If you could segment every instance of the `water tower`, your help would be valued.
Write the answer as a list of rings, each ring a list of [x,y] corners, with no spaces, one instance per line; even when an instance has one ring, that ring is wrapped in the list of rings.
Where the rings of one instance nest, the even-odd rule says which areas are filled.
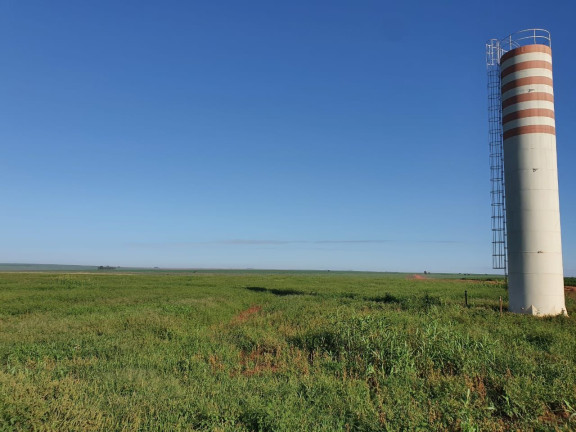
[[[554,108],[552,72],[551,39],[548,30],[530,29],[518,32],[503,39],[491,39],[487,44],[488,91],[489,97],[489,119],[492,219],[493,268],[503,269],[508,274],[509,308],[512,312],[536,315],[551,315],[566,314],[562,258]]]

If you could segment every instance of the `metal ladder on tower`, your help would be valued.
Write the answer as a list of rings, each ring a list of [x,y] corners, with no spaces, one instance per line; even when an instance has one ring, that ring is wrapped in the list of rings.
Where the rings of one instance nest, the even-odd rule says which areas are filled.
[[[493,269],[503,269],[506,275],[507,273],[506,215],[505,206],[504,169],[501,93],[500,58],[502,51],[499,39],[491,39],[486,45],[486,59],[488,79],[488,104],[490,167],[491,195],[492,260]]]

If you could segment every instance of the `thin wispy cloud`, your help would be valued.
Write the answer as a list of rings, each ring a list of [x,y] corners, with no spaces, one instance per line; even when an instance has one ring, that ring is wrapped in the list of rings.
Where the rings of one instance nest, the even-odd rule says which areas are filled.
[[[274,245],[283,244],[346,244],[387,243],[391,242],[391,240],[312,240],[314,241],[308,240],[248,240],[242,239],[240,240],[229,240],[209,242],[215,244],[244,245],[266,245],[270,244]]]
[[[133,242],[128,245],[132,247],[149,247],[153,248],[166,247],[181,247],[214,246],[271,246],[294,245],[347,245],[390,244],[397,244],[401,243],[408,244],[456,244],[465,242],[454,240],[415,240],[369,239],[363,239],[341,240],[337,239],[325,240],[288,240],[266,239],[227,239],[225,240],[201,241],[169,242]]]

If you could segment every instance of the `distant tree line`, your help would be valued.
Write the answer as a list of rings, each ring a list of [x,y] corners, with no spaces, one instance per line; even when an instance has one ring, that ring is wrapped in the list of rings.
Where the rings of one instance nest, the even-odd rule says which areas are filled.
[[[98,270],[113,270],[118,268],[120,267],[106,266],[100,266],[99,265]]]

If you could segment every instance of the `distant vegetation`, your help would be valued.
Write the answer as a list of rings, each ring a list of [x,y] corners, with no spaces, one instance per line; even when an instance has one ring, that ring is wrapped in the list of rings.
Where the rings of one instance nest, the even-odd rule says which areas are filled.
[[[568,297],[569,317],[537,318],[499,312],[499,298],[508,299],[502,281],[463,281],[458,279],[415,279],[377,274],[301,273],[186,273],[94,274],[0,273],[0,430],[61,430],[350,431],[415,430],[576,430],[576,302]],[[463,307],[465,289],[469,297],[469,308]]]
[[[45,264],[38,264],[16,263],[0,263],[0,271],[24,271],[28,272],[37,271],[65,271],[69,272],[82,271],[80,272],[89,271],[94,271],[95,267],[93,266],[67,265]]]

